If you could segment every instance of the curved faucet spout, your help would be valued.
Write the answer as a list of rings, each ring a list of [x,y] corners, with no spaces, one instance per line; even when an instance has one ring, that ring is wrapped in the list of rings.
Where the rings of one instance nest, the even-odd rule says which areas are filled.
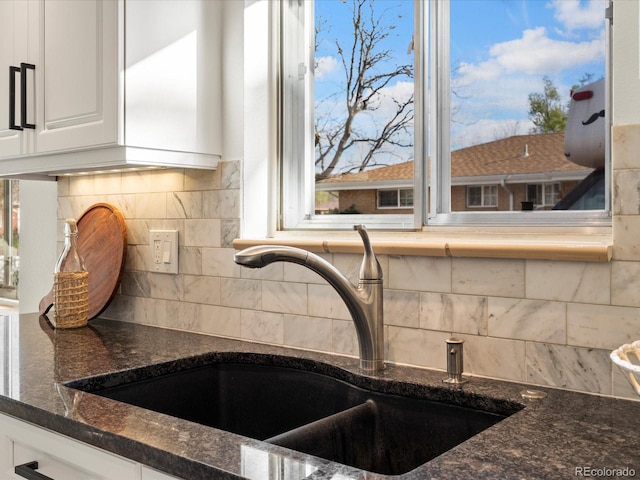
[[[359,343],[360,355],[360,366],[363,371],[370,373],[376,372],[384,368],[383,304],[382,271],[373,251],[364,226],[354,226],[364,241],[365,252],[360,272],[360,280],[357,288],[334,266],[314,253],[295,247],[271,245],[266,245],[247,248],[234,255],[234,262],[250,268],[261,268],[269,264],[282,261],[299,264],[317,273],[335,289],[347,306],[354,323]]]

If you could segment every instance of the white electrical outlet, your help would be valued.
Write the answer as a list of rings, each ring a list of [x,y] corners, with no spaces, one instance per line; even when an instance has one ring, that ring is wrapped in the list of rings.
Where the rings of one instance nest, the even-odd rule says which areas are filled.
[[[157,273],[178,274],[178,230],[149,230],[150,240],[151,271]]]

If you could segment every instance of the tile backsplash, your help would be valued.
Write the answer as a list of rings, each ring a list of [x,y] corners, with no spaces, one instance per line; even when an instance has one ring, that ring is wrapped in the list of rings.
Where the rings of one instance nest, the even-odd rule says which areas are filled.
[[[465,373],[626,398],[635,398],[623,375],[612,366],[608,353],[617,346],[640,338],[640,264],[634,241],[639,232],[640,202],[627,190],[638,187],[638,171],[626,165],[616,171],[614,162],[614,187],[628,192],[614,194],[614,261],[605,264],[561,261],[441,258],[384,255],[379,258],[384,272],[386,359],[391,362],[445,370],[445,340],[453,334],[465,340]],[[60,226],[65,217],[80,215],[85,208],[99,201],[116,205],[127,219],[128,259],[121,289],[104,316],[128,321],[345,355],[357,356],[357,342],[349,314],[337,294],[320,277],[298,265],[279,263],[254,271],[234,265],[232,242],[240,233],[240,161],[222,161],[217,171],[163,170],[62,178],[58,182],[58,215]],[[151,273],[148,230],[152,229],[179,229],[179,275]],[[349,254],[322,255],[355,281],[361,256]]]

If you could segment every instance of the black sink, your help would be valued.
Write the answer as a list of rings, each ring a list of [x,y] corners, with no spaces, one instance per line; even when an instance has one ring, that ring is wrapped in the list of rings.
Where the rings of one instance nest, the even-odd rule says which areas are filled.
[[[246,436],[373,472],[394,475],[405,473],[427,462],[519,410],[521,406],[510,404],[503,411],[491,412],[419,398],[368,390],[327,375],[284,366],[223,362],[213,363],[149,377],[129,372],[109,375],[107,381],[75,381],[67,386],[144,408]]]

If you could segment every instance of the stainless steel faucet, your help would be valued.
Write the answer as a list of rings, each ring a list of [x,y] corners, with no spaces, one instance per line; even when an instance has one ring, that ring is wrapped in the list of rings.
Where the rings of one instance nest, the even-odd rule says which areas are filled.
[[[247,248],[234,255],[234,260],[237,264],[251,268],[261,268],[269,264],[281,261],[299,264],[317,273],[327,281],[337,292],[345,303],[353,319],[359,344],[361,371],[368,373],[376,373],[384,368],[383,280],[382,270],[373,251],[366,229],[363,225],[355,225],[354,229],[360,234],[364,245],[364,254],[359,276],[358,287],[354,286],[342,273],[331,264],[313,253],[296,247],[268,245]]]

